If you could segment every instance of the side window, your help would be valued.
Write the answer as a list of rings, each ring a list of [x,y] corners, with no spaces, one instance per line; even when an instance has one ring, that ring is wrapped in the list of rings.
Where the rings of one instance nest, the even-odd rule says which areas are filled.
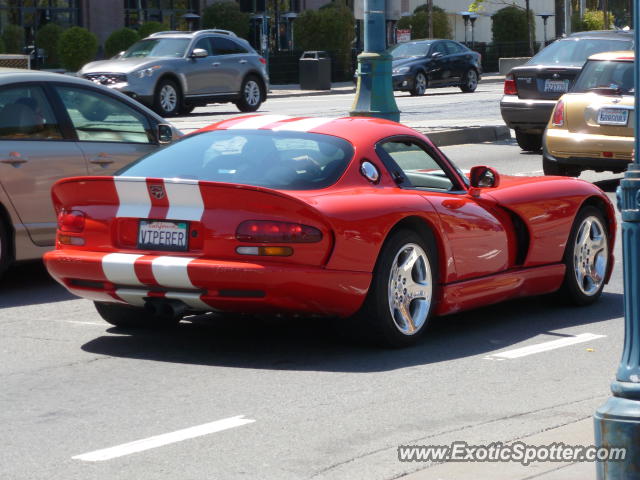
[[[418,188],[433,189],[447,191],[452,189],[453,183],[434,158],[430,155],[418,145],[411,142],[401,141],[388,141],[379,146],[383,153],[387,155],[395,162],[402,172],[409,183],[411,187]]]
[[[442,54],[442,56],[448,55],[448,53],[443,42],[438,42],[433,46],[431,54],[438,52]]]
[[[247,53],[247,50],[239,44],[232,40],[227,38],[221,37],[212,38],[214,50],[214,55],[223,55],[238,54]]]
[[[86,89],[67,87],[56,87],[73,124],[75,130],[80,141],[116,142],[133,143],[152,143],[154,139],[148,119],[143,115],[132,108],[106,95]]]
[[[454,42],[446,42],[446,46],[449,53],[450,54],[454,54],[463,53],[463,48],[458,44]]]
[[[56,118],[42,88],[38,86],[24,86],[20,87],[12,87],[0,90],[0,139],[62,139],[62,135]]]
[[[210,37],[206,37],[199,40],[194,47],[194,51],[196,49],[202,49],[206,50],[209,56],[213,56],[212,40],[214,40]]]

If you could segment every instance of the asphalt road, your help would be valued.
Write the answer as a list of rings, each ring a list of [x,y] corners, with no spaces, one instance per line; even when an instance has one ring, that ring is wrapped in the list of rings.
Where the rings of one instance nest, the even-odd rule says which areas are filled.
[[[548,297],[520,300],[436,320],[428,335],[413,349],[390,351],[369,348],[345,337],[340,322],[226,318],[207,315],[183,322],[174,331],[134,332],[110,328],[100,319],[89,301],[76,299],[52,281],[39,263],[14,266],[0,283],[0,478],[4,480],[69,479],[209,480],[214,479],[391,479],[424,466],[397,461],[397,447],[402,444],[447,444],[455,439],[475,443],[510,440],[590,416],[609,394],[609,384],[617,367],[623,341],[621,260],[599,303],[589,308],[569,308]],[[463,145],[444,149],[465,170],[476,164],[488,164],[507,174],[541,174],[540,155],[521,153],[512,140],[495,144]],[[496,354],[522,347],[592,333],[589,341],[502,361]],[[612,198],[617,181],[615,175],[595,174],[583,177],[601,185]],[[126,444],[151,437],[153,443]],[[445,103],[469,96],[453,94]]]

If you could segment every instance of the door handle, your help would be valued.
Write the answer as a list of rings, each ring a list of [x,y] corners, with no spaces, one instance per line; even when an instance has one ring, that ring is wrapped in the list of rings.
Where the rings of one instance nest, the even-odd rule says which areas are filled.
[[[110,164],[114,163],[114,161],[111,156],[111,155],[104,153],[100,153],[89,161],[92,164],[96,164],[105,167]]]
[[[212,63],[213,68],[214,67],[216,67],[220,66],[220,63],[219,62],[216,62]]]
[[[0,159],[0,163],[9,164],[17,168],[22,164],[28,162],[28,157],[22,155],[18,152],[13,151],[9,153],[9,157],[7,158]]]
[[[239,60],[239,63],[242,64],[246,64],[247,62],[247,60],[243,59]]]

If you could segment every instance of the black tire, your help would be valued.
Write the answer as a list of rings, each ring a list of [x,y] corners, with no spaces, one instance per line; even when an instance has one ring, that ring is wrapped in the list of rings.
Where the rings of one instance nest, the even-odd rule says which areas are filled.
[[[12,259],[10,243],[9,230],[0,217],[0,278],[2,276],[12,262]]]
[[[413,96],[423,96],[426,92],[427,87],[428,89],[428,79],[425,73],[420,71],[415,74],[412,90],[411,88],[410,93]]]
[[[604,284],[604,279],[609,266],[609,239],[608,224],[601,210],[593,206],[585,206],[577,213],[566,246],[563,261],[566,267],[565,277],[561,288],[558,293],[560,298],[572,304],[580,306],[592,304],[600,297]],[[580,239],[588,221],[592,222],[588,235],[583,243]],[[581,282],[580,277],[584,272],[584,266],[589,265],[594,268],[588,268],[589,274],[584,276]],[[601,245],[596,249],[595,245],[599,242],[598,238],[602,238]]]
[[[519,130],[515,130],[516,138],[518,144],[522,150],[535,152],[540,150],[542,146],[542,139],[543,135],[536,133],[526,133]]]
[[[164,117],[169,117],[177,115],[180,111],[183,102],[181,90],[175,81],[170,79],[165,78],[158,82],[154,96],[154,110],[160,115]]]
[[[95,307],[101,317],[109,323],[115,326],[125,328],[164,328],[176,325],[179,320],[171,320],[153,316],[148,311],[141,307],[137,307],[113,303],[101,302],[94,302]]]
[[[437,293],[438,265],[435,241],[431,234],[425,239],[415,231],[402,229],[390,235],[383,245],[374,270],[371,285],[364,303],[356,318],[356,326],[360,331],[355,334],[361,334],[379,345],[395,348],[406,347],[416,343],[427,327]],[[409,274],[398,271],[398,280],[392,273],[394,266],[410,258],[411,252],[415,252],[419,258],[414,262]],[[403,322],[401,310],[391,309],[402,302],[412,318],[423,317],[419,326]],[[417,294],[425,292],[424,302],[421,297],[406,302],[407,288],[412,282],[418,289]]]
[[[181,108],[180,109],[180,114],[183,115],[187,115],[191,113],[196,107],[196,105],[187,104],[183,104]]]
[[[243,81],[240,92],[239,100],[234,103],[241,112],[253,112],[257,110],[263,102],[265,98],[265,89],[260,79],[254,75],[248,75]]]
[[[543,171],[545,175],[552,176],[567,176],[567,169],[562,165],[543,156]]]
[[[461,91],[465,93],[471,93],[475,91],[478,85],[478,75],[475,69],[470,69],[464,74],[462,78],[462,82],[460,86]]]

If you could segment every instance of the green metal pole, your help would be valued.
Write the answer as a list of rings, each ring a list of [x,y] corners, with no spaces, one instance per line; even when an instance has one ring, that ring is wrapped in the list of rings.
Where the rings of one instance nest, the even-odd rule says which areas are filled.
[[[597,410],[594,417],[595,435],[595,443],[597,447],[626,448],[626,455],[624,461],[597,461],[596,466],[597,480],[640,480],[640,143],[639,136],[640,116],[638,86],[640,79],[640,72],[638,68],[638,51],[640,39],[640,31],[637,27],[634,31],[635,45],[634,79],[635,85],[635,106],[633,115],[635,138],[635,147],[634,160],[630,165],[616,192],[618,205],[622,218],[622,235],[624,279],[625,337],[622,358],[614,381],[611,386],[613,396]],[[640,3],[636,0],[634,4],[634,24],[640,17]]]
[[[350,111],[350,116],[366,116],[383,118],[399,122],[400,114],[393,94],[392,77],[392,57],[385,53],[385,40],[386,36],[385,19],[385,0],[365,0],[364,9],[364,29],[365,45],[364,52],[358,56],[358,79],[356,96]]]

